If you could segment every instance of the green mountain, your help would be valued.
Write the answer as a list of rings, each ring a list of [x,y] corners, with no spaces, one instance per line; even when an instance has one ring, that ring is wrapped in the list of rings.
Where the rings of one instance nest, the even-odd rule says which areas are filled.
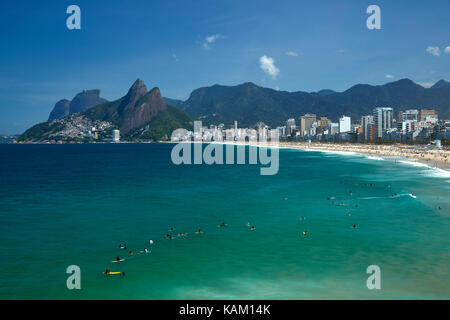
[[[168,105],[166,109],[158,113],[154,118],[144,125],[128,132],[124,137],[125,138],[130,140],[139,139],[166,140],[170,139],[170,134],[175,130],[181,128],[193,130],[193,118],[185,112],[175,107]]]
[[[446,88],[450,87],[450,82],[443,80],[439,80],[441,81],[436,82],[431,88],[439,89],[440,88]]]
[[[163,99],[165,100],[166,104],[176,107],[180,107],[184,102],[184,101],[176,99],[173,99],[165,97]]]
[[[82,112],[70,115],[66,117],[45,122],[32,127],[19,137],[20,141],[67,140],[90,140],[110,138],[113,129],[119,129],[123,140],[136,139],[168,139],[173,130],[180,128],[191,128],[193,124],[193,118],[181,110],[166,104],[158,87],[156,87],[149,91],[141,79],[137,79],[124,97],[111,102],[106,102],[92,107]]]
[[[335,121],[342,115],[347,115],[356,118],[372,113],[374,107],[391,106],[397,111],[409,108],[424,108],[436,109],[442,117],[447,116],[450,105],[450,88],[440,81],[440,85],[427,89],[408,79],[398,81],[378,86],[359,84],[343,92],[334,92],[330,90],[321,91],[317,93],[277,91],[272,89],[260,87],[252,83],[246,83],[235,86],[225,86],[217,85],[197,89],[192,92],[189,98],[181,107],[185,111],[194,116],[201,119],[206,123],[220,123],[231,124],[235,119],[242,125],[253,125],[260,121],[272,126],[282,125],[288,118],[296,118],[306,113],[314,113],[318,116],[326,116]]]
[[[182,109],[195,117],[200,119],[205,123],[220,123],[231,124],[235,120],[239,121],[239,125],[248,126],[253,125],[260,121],[272,126],[280,125],[285,122],[288,118],[312,111],[315,111],[320,114],[326,114],[335,107],[333,103],[330,103],[322,99],[319,95],[302,92],[293,92],[279,91],[267,88],[263,88],[251,83],[245,83],[237,86],[227,86],[215,85],[211,87],[200,88],[192,92],[188,100],[182,105]]]

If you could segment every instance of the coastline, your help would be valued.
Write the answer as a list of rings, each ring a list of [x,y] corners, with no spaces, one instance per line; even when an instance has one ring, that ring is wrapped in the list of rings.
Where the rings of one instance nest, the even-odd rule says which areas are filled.
[[[285,142],[279,143],[280,147],[285,147],[295,149],[329,152],[339,152],[361,154],[376,157],[383,159],[392,160],[406,161],[419,163],[427,166],[431,168],[436,168],[450,171],[450,164],[448,160],[450,157],[450,151],[440,150],[417,150],[410,146],[378,145],[352,144],[337,144],[315,143]]]
[[[392,160],[402,162],[406,162],[412,164],[417,163],[417,166],[426,166],[432,169],[440,169],[450,172],[450,151],[444,150],[425,150],[415,149],[414,146],[400,145],[379,145],[357,144],[323,143],[291,142],[281,142],[274,144],[269,142],[263,143],[246,142],[214,141],[209,142],[203,141],[189,141],[192,143],[208,143],[241,145],[245,145],[259,147],[272,147],[310,151],[356,154],[371,156],[380,160]],[[157,143],[180,143],[176,141],[161,141]]]

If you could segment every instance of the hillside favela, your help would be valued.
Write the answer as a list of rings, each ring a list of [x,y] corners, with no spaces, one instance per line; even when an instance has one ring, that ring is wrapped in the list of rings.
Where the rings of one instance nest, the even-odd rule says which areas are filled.
[[[357,0],[281,1],[252,0],[80,1],[26,1],[2,3],[0,15],[0,243],[4,244],[0,261],[0,300],[14,300],[14,310],[30,310],[43,315],[57,305],[52,301],[25,306],[28,300],[93,300],[91,307],[99,300],[114,300],[98,307],[101,312],[119,313],[144,312],[151,317],[162,313],[166,319],[288,319],[323,310],[363,316],[357,307],[379,312],[387,304],[412,311],[419,305],[435,311],[436,300],[450,300],[450,25],[448,0],[423,1],[381,0],[371,4]],[[84,303],[64,302],[70,312],[84,312]]]

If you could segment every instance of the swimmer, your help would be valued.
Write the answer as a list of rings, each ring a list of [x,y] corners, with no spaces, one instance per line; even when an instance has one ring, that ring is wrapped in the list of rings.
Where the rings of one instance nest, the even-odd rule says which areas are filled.
[[[303,231],[302,234],[304,236],[308,235],[308,232],[307,231]]]
[[[153,240],[149,240],[149,244],[153,244],[154,243]]]
[[[353,229],[356,229],[357,227],[355,223],[353,226]]]
[[[351,216],[351,213],[349,212],[348,211],[347,216]]]
[[[225,227],[226,225],[226,223],[224,222],[220,222],[222,223],[218,226],[221,227]]]
[[[251,231],[254,231],[255,230],[255,226],[252,226],[251,229]]]

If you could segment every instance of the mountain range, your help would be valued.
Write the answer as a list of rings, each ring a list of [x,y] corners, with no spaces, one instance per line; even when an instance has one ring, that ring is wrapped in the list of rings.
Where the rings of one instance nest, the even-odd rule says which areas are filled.
[[[315,113],[318,117],[325,116],[334,121],[344,114],[358,120],[363,115],[372,114],[373,107],[392,106],[395,112],[402,110],[416,108],[437,110],[441,118],[450,118],[450,82],[443,80],[439,81],[430,88],[425,88],[408,79],[404,79],[382,85],[375,86],[364,84],[358,84],[343,92],[338,92],[328,89],[310,93],[301,91],[293,92],[282,91],[261,87],[249,82],[234,86],[215,85],[194,90],[186,101],[167,98],[163,98],[159,88],[155,87],[148,91],[142,79],[137,79],[124,97],[109,102],[100,97],[100,90],[86,90],[76,95],[72,101],[62,100],[56,104],[47,122],[32,127],[21,136],[19,140],[43,140],[56,137],[63,138],[69,134],[72,138],[83,131],[77,127],[97,126],[105,128],[105,132],[117,128],[125,139],[157,139],[168,138],[173,130],[179,128],[192,128],[193,119],[201,119],[205,125],[222,123],[231,125],[236,119],[241,127],[252,126],[261,121],[273,127],[281,125],[289,118],[296,118],[307,113]]]
[[[93,90],[85,90],[78,94],[70,101],[66,99],[63,99],[57,102],[54,107],[49,116],[49,120],[53,120],[66,117],[67,116],[84,111],[91,107],[102,103],[108,101],[100,97],[100,90],[95,89]]]
[[[193,124],[193,119],[183,111],[167,104],[162,96],[159,88],[155,87],[148,91],[146,86],[141,79],[137,79],[130,88],[126,95],[114,101],[101,103],[90,107],[80,106],[83,111],[71,114],[61,118],[51,120],[36,125],[26,131],[19,137],[20,141],[67,140],[84,139],[88,136],[94,136],[93,131],[102,139],[110,137],[113,129],[119,129],[122,137],[126,139],[168,139],[172,131],[179,128],[191,128]]]
[[[398,81],[377,86],[358,84],[343,92],[337,92],[330,90],[322,90],[316,93],[278,91],[273,89],[260,87],[252,83],[246,83],[235,86],[214,85],[197,89],[192,92],[188,99],[179,107],[194,117],[202,119],[206,123],[220,123],[231,124],[235,119],[243,126],[253,125],[260,121],[272,126],[282,125],[288,118],[297,118],[301,115],[312,112],[318,116],[325,116],[334,121],[343,115],[350,116],[354,119],[359,119],[362,115],[372,114],[373,107],[392,106],[395,112],[402,110],[415,108],[424,109],[435,109],[443,117],[448,117],[450,102],[450,82],[443,80],[439,81],[432,88],[425,88],[408,79],[403,79]]]

